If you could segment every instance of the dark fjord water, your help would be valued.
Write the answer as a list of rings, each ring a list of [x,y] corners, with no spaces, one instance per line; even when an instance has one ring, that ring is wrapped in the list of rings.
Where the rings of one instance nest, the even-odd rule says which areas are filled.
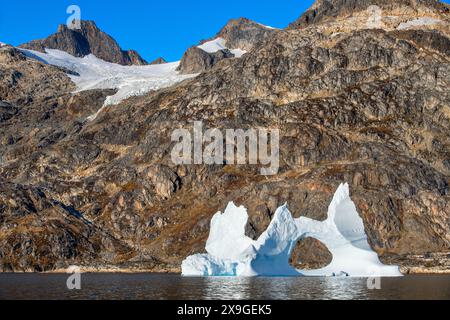
[[[0,274],[0,300],[9,299],[38,299],[52,300],[61,299],[142,299],[149,300],[172,299],[181,300],[222,299],[229,300],[240,299],[257,300],[261,299],[276,300],[333,299],[343,300],[354,299],[441,299],[450,300],[450,276],[409,276],[401,278],[384,278],[381,282],[381,290],[368,290],[367,285],[367,279],[337,278],[186,278],[176,275],[144,274],[82,274],[82,290],[69,291],[66,286],[68,275],[60,274]]]

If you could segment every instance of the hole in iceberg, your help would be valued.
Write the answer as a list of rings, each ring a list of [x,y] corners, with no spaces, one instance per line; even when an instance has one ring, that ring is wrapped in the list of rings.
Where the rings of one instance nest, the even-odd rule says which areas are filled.
[[[301,270],[310,270],[324,268],[331,264],[333,257],[332,253],[328,250],[327,246],[320,241],[311,237],[307,237],[298,241],[293,250],[290,260],[289,264],[296,269]]]

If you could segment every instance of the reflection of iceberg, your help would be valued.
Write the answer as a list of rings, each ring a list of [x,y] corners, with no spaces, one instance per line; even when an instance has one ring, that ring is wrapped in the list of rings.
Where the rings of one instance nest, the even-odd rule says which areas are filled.
[[[401,276],[398,266],[384,266],[369,245],[363,222],[358,213],[355,205],[350,197],[349,187],[347,183],[339,187],[329,208],[327,221],[321,222],[302,217],[295,220],[286,205],[277,210],[270,225],[256,242],[244,235],[248,217],[246,209],[230,203],[224,213],[217,213],[211,221],[211,232],[206,247],[208,254],[190,256],[182,263],[182,271],[185,276],[334,276]],[[296,242],[308,237],[315,238],[324,243],[333,255],[333,259],[330,265],[322,269],[316,270],[297,270],[289,265],[289,259]]]

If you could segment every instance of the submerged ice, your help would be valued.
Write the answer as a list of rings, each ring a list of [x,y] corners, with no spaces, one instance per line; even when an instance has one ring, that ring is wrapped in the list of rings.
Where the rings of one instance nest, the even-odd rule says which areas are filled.
[[[212,218],[210,235],[206,247],[207,254],[199,254],[188,257],[182,264],[182,273],[186,276],[242,276],[246,277],[259,276],[348,276],[356,277],[375,276],[401,276],[398,266],[386,266],[381,263],[376,253],[371,248],[368,242],[363,223],[351,198],[348,184],[342,184],[338,189],[329,207],[327,220],[321,222],[303,217],[295,220],[286,205],[279,208],[267,230],[255,241],[244,235],[248,219],[247,210],[243,207],[237,207],[234,203],[230,203],[224,213],[219,212]],[[325,244],[333,256],[332,262],[325,268],[314,270],[298,270],[289,265],[289,259],[294,248],[298,241],[309,237],[315,238]]]

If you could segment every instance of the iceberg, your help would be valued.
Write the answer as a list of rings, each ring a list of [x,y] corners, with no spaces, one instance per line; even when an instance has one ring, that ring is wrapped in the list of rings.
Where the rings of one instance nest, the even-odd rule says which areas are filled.
[[[393,277],[402,276],[398,266],[388,266],[383,264],[374,250],[370,247],[365,230],[363,221],[359,215],[356,207],[350,196],[350,189],[348,184],[341,184],[337,190],[329,207],[327,220],[322,222],[303,217],[295,219],[286,205],[278,208],[268,229],[255,241],[245,235],[245,230],[248,220],[248,214],[246,208],[237,206],[231,202],[227,207],[224,213],[218,212],[211,221],[211,231],[206,247],[207,254],[199,254],[188,257],[182,264],[182,275],[187,276],[230,276],[245,277],[268,276],[327,276],[374,277]],[[298,241],[310,237],[315,238],[327,246],[333,256],[332,262],[324,268],[315,270],[297,270],[288,263],[293,250]]]

